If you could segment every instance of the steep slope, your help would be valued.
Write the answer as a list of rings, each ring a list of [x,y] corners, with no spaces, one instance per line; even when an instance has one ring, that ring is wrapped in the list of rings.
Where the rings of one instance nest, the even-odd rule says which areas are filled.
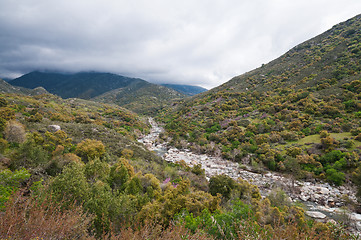
[[[265,167],[274,170],[290,173],[297,177],[313,177],[327,180],[339,185],[349,180],[350,173],[354,171],[360,158],[361,136],[361,64],[361,15],[335,26],[328,31],[295,47],[279,58],[259,68],[234,78],[222,85],[209,91],[181,101],[176,105],[163,111],[158,118],[165,122],[168,133],[172,138],[172,144],[184,148],[189,141],[194,151],[217,155],[243,163],[259,172]]]
[[[261,67],[242,75],[235,77],[228,82],[214,89],[213,92],[225,90],[229,91],[240,92],[255,90],[262,91],[274,90],[278,88],[305,89],[309,88],[308,91],[316,91],[320,94],[328,94],[328,91],[318,91],[322,89],[331,89],[332,93],[338,94],[343,91],[341,87],[343,83],[352,81],[360,78],[361,65],[359,63],[361,54],[360,33],[360,29],[361,25],[360,20],[361,16],[359,15],[349,20],[339,24],[322,34],[295,47],[277,59]]]
[[[208,90],[202,87],[189,85],[173,84],[161,84],[161,85],[175,90],[181,93],[186,95],[191,96],[207,91]]]
[[[162,86],[150,83],[146,83],[141,85],[139,84],[113,90],[96,97],[92,100],[107,103],[114,103],[120,106],[124,107],[133,111],[140,114],[145,114],[152,115],[160,109],[165,106],[169,105],[169,102],[172,100],[179,99],[187,96],[172,89]]]
[[[35,88],[40,86],[45,88],[46,90],[63,98],[71,98],[73,97],[87,99],[97,96],[111,90],[128,86],[140,84],[140,85],[148,83],[141,79],[131,78],[109,73],[85,72],[73,74],[49,73],[36,71],[24,75],[11,81],[10,84],[27,88]]]

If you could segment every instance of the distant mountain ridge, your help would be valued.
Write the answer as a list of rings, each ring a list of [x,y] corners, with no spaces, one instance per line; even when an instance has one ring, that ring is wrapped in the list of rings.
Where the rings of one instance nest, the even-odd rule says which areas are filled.
[[[125,87],[133,85],[144,85],[148,83],[146,81],[138,78],[131,78],[109,73],[87,72],[82,72],[73,74],[53,73],[35,71],[24,75],[9,82],[10,84],[32,89],[40,86],[45,88],[46,90],[63,98],[75,98],[90,99],[111,90]]]
[[[190,85],[174,84],[160,84],[163,86],[174,89],[175,90],[186,95],[191,96],[196,95],[203,92],[209,90],[202,87]]]
[[[41,86],[51,93],[59,96],[63,98],[78,98],[116,104],[127,108],[138,113],[146,114],[150,114],[155,112],[171,100],[187,97],[186,95],[170,88],[150,83],[144,80],[137,78],[132,78],[110,73],[88,72],[83,72],[72,74],[46,72],[34,71],[8,82],[13,85],[33,89]]]

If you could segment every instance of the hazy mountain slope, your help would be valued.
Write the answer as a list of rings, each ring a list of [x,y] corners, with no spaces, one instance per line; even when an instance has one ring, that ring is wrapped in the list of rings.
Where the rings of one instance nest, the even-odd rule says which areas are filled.
[[[49,73],[35,71],[24,75],[9,82],[13,85],[29,88],[35,88],[40,86],[52,93],[60,96],[63,98],[69,98],[74,97],[88,99],[99,95],[111,90],[137,84],[146,84],[147,82],[143,80],[135,78],[131,78],[109,73],[85,72],[73,74]]]
[[[94,101],[98,101],[108,103],[114,103],[118,105],[126,108],[138,113],[145,114],[153,115],[156,111],[169,104],[171,100],[187,97],[179,92],[172,89],[162,86],[149,83],[140,85],[135,85],[123,88],[116,89],[103,94],[97,97],[93,98]]]
[[[189,85],[173,84],[161,84],[161,85],[166,87],[171,88],[181,93],[186,95],[191,96],[207,91],[208,90],[202,87]]]
[[[217,155],[247,164],[258,171],[265,166],[273,170],[291,173],[298,177],[313,177],[327,180],[341,185],[355,168],[360,157],[361,133],[361,16],[356,16],[324,33],[295,47],[279,58],[259,68],[234,78],[222,85],[209,91],[181,101],[171,108],[165,109],[158,118],[165,122],[168,133],[173,139],[172,143],[180,147],[186,146],[184,140],[191,142],[191,147],[194,151]],[[346,164],[338,162],[344,155],[351,156],[352,160]],[[337,157],[329,159],[332,154]]]

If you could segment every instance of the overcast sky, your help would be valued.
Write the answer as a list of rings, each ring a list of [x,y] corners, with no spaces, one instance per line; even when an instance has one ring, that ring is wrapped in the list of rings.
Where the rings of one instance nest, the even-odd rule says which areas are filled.
[[[132,77],[138,77],[154,83],[174,83],[198,85],[208,88],[218,86],[235,76],[251,70],[278,57],[293,47],[327,30],[336,24],[361,13],[361,0],[172,0],[4,0],[0,0],[0,77],[15,77],[34,70],[51,70],[71,72],[84,71],[97,71],[110,72]]]

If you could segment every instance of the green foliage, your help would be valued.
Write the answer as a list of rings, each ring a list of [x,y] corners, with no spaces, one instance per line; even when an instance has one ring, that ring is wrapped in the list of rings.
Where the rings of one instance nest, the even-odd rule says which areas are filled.
[[[110,169],[109,164],[100,160],[101,159],[96,158],[96,159],[89,161],[85,166],[85,168],[84,173],[88,181],[93,182],[100,180],[104,182],[107,181],[108,175],[109,177]]]
[[[50,158],[50,157],[49,153],[45,150],[44,151],[43,147],[35,143],[32,139],[28,139],[28,140],[21,144],[18,149],[15,150],[12,154],[11,159],[12,159],[11,163],[11,167],[15,169],[23,167],[30,168],[35,168],[39,166],[45,166],[45,164],[49,162]]]
[[[221,194],[225,199],[229,199],[231,195],[232,190],[235,188],[236,188],[236,183],[233,179],[226,175],[215,175],[217,176],[212,176],[209,181],[209,190],[212,195],[215,196],[218,194]]]
[[[202,169],[202,165],[201,164],[197,164],[195,165],[191,168],[191,172],[197,175],[205,175],[205,171],[206,170]]]
[[[7,169],[0,171],[0,210],[4,210],[5,206],[5,204],[9,199],[12,194],[20,187],[20,183],[30,178],[30,173],[26,170],[24,169],[16,170],[13,172],[8,169]]]
[[[336,169],[331,168],[326,171],[327,180],[328,180],[338,186],[342,185],[342,184],[345,180],[345,174],[341,172],[336,170]]]
[[[90,160],[97,158],[101,158],[104,156],[105,152],[105,147],[103,143],[101,141],[92,139],[85,139],[77,145],[76,152],[82,159],[84,162],[88,162]]]
[[[50,184],[50,188],[54,196],[56,196],[60,200],[64,200],[66,204],[74,201],[74,200],[80,203],[84,202],[88,198],[89,194],[89,185],[85,176],[84,171],[85,169],[84,164],[77,162],[73,162],[64,168],[63,173],[54,178],[54,179]]]
[[[133,167],[129,164],[128,160],[124,159],[125,158],[120,158],[117,162],[117,163],[112,166],[110,170],[109,178],[109,182],[110,186],[114,189],[118,189],[121,191],[125,190],[127,186],[126,184],[130,178],[131,179],[134,175],[134,171]]]

